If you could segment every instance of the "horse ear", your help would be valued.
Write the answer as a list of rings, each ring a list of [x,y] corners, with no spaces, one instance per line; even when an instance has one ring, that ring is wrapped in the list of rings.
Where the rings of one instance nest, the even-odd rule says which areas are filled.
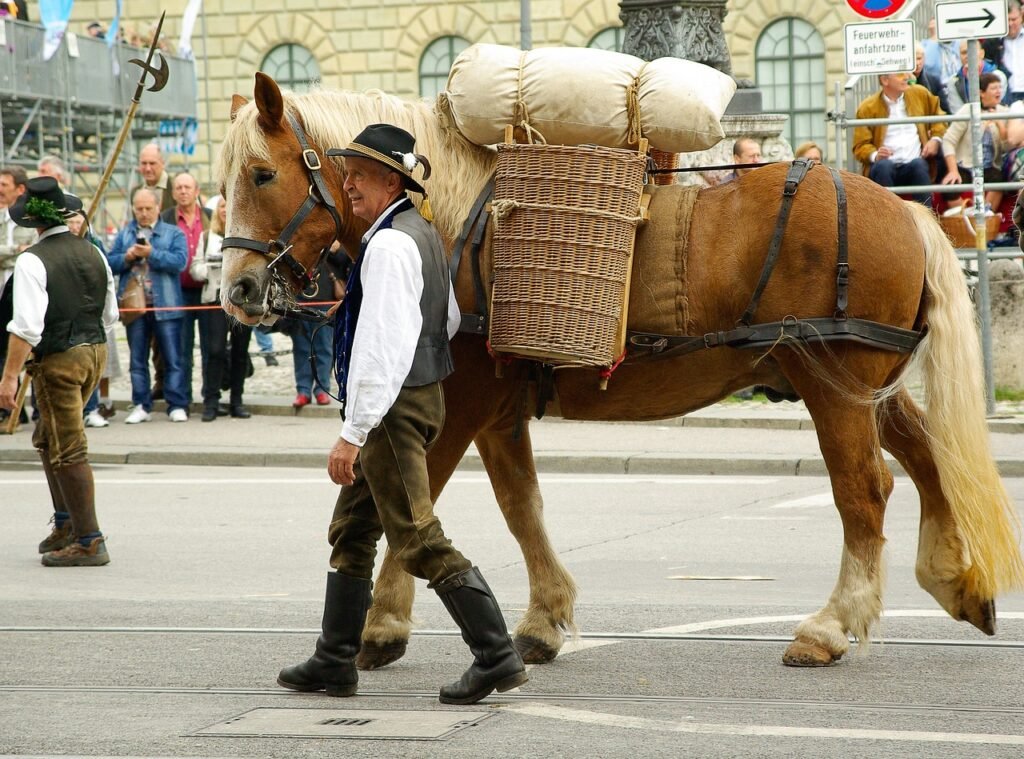
[[[232,122],[236,119],[238,111],[249,102],[246,98],[238,94],[233,94],[232,99],[230,113],[230,119]]]
[[[265,131],[274,131],[281,128],[284,120],[284,107],[283,98],[276,82],[270,77],[260,72],[255,73],[256,82],[254,92],[254,97],[259,113],[258,122]]]

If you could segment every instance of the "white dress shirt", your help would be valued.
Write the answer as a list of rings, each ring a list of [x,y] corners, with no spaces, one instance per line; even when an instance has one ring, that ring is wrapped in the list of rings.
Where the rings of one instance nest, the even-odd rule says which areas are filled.
[[[1003,51],[1002,62],[1010,74],[1007,86],[1010,93],[1024,92],[1024,31],[1020,31],[1015,39],[1008,36],[1003,39]]]
[[[917,126],[913,124],[891,124],[887,127],[882,146],[890,148],[893,152],[889,160],[897,164],[905,164],[921,156],[921,144]],[[907,118],[905,97],[901,94],[897,100],[893,101],[883,94],[883,99],[889,105],[889,118]],[[877,157],[877,152],[872,158],[873,163]]]
[[[363,238],[369,241],[363,255],[360,276],[363,292],[347,375],[345,419],[340,436],[348,442],[361,447],[370,431],[377,426],[394,403],[410,371],[422,326],[420,303],[423,291],[422,260],[414,240],[406,233],[393,228],[377,231],[382,221],[397,204],[404,201],[404,196],[384,211]],[[450,284],[447,328],[449,339],[459,330],[461,315]]]
[[[41,259],[30,251],[26,251],[18,257],[14,272],[14,318],[7,324],[7,331],[18,336],[34,347],[39,344],[43,332],[45,315],[48,305],[47,280],[46,269]],[[106,258],[95,246],[91,246],[96,255],[102,260],[106,271],[107,289],[103,312],[103,325],[105,330],[118,321],[118,309],[113,276]],[[69,230],[65,224],[49,228],[38,236],[40,240]]]

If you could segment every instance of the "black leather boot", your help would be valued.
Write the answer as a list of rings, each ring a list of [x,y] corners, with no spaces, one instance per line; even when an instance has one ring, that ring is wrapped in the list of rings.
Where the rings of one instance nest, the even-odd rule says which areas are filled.
[[[474,661],[458,682],[440,688],[439,702],[449,704],[474,704],[496,690],[503,693],[528,681],[521,656],[514,647],[498,604],[478,568],[474,567],[449,577],[437,584],[434,588],[447,610],[461,630],[463,639],[473,653]]]
[[[311,691],[326,690],[327,695],[340,697],[353,696],[357,691],[358,677],[355,660],[360,648],[361,636],[371,599],[372,581],[352,577],[336,572],[328,573],[321,635],[317,641],[315,654],[305,662],[281,670],[277,681],[280,686],[297,691]]]

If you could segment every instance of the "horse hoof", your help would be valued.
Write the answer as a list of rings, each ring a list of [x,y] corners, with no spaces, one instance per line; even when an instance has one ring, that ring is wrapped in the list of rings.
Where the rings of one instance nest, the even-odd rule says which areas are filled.
[[[996,612],[994,600],[990,599],[985,600],[979,600],[969,608],[965,603],[961,610],[960,619],[968,622],[990,637],[996,633]]]
[[[396,661],[405,655],[408,641],[398,640],[383,644],[379,644],[363,641],[359,653],[356,658],[356,665],[359,670],[368,671],[380,668]]]
[[[783,663],[788,666],[799,667],[825,667],[834,665],[840,658],[841,654],[833,654],[820,645],[799,640],[795,640],[788,647],[783,657]]]
[[[558,649],[548,645],[541,640],[531,636],[516,636],[513,641],[515,649],[517,650],[526,664],[543,664],[548,663],[554,660],[558,653]]]

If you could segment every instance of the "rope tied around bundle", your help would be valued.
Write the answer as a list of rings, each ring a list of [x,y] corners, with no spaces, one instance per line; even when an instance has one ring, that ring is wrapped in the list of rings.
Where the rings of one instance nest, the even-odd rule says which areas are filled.
[[[639,92],[640,80],[647,63],[645,62],[636,75],[626,90],[627,139],[628,145],[637,145],[643,136],[640,115]]]
[[[491,210],[496,229],[500,228],[502,222],[506,219],[517,209],[528,209],[561,212],[565,213],[580,214],[629,223],[639,224],[644,218],[639,215],[628,215],[582,207],[576,207],[552,204],[522,202],[511,199],[501,199],[493,201]]]

